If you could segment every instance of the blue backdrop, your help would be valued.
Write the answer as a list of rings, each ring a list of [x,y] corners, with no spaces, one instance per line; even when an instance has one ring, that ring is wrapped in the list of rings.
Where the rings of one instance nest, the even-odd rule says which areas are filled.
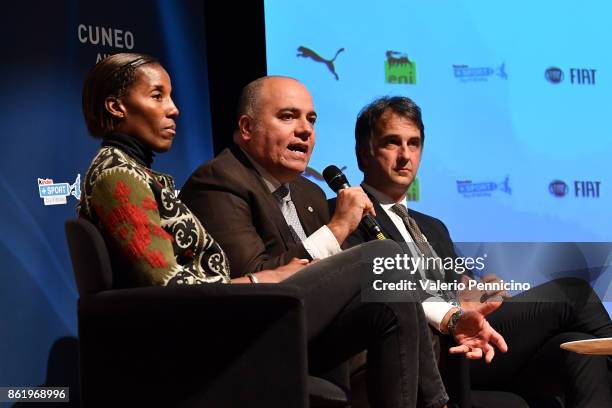
[[[156,158],[154,168],[175,175],[178,186],[182,185],[193,169],[212,156],[204,31],[204,13],[201,1],[117,1],[92,2],[80,1],[44,2],[26,0],[4,5],[2,31],[3,44],[2,83],[2,117],[4,144],[0,152],[0,213],[2,217],[2,233],[0,237],[0,258],[6,261],[0,272],[0,385],[38,385],[46,382],[50,350],[58,339],[76,336],[76,293],[63,227],[65,220],[75,216],[78,175],[82,177],[100,143],[88,136],[81,114],[81,90],[85,74],[100,57],[119,52],[144,52],[158,57],[169,72],[173,82],[173,97],[181,112],[177,126],[177,137],[171,152]]]
[[[279,0],[265,0],[265,11],[268,74],[291,75],[304,83],[312,92],[317,113],[317,142],[307,175],[322,185],[328,194],[332,194],[318,176],[329,163],[346,168],[345,172],[353,186],[363,181],[354,154],[354,123],[360,109],[376,97],[387,95],[403,95],[414,99],[422,107],[426,138],[418,179],[409,190],[410,207],[444,220],[456,242],[612,242],[612,196],[608,188],[612,178],[608,163],[612,153],[612,139],[609,126],[612,55],[607,51],[612,33],[610,1],[596,0],[582,4],[563,0],[493,2],[481,0],[420,2],[412,0],[358,1],[310,1],[287,5]],[[611,272],[586,277],[606,300],[612,299]],[[593,268],[606,271],[612,259],[612,252],[586,262]],[[585,257],[590,252],[579,245]],[[533,256],[540,254],[535,244]]]
[[[607,164],[612,151],[609,126],[612,55],[607,50],[612,31],[609,21],[612,5],[605,0],[591,1],[583,5],[571,1],[493,2],[483,0],[422,2],[401,0],[369,1],[307,1],[287,7],[283,1],[267,0],[265,6],[268,73],[295,76],[311,89],[318,114],[317,143],[310,166],[319,172],[328,165],[346,166],[349,179],[355,185],[363,179],[354,156],[354,124],[359,109],[376,97],[389,94],[410,96],[422,107],[427,135],[413,207],[443,219],[457,241],[612,241],[612,197],[608,191],[611,172]],[[333,63],[334,73],[327,64],[313,60],[311,51]]]

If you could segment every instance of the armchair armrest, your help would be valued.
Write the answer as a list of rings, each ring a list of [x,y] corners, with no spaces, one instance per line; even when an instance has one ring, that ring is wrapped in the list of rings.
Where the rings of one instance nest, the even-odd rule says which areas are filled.
[[[457,406],[463,408],[468,408],[472,406],[471,395],[471,384],[469,368],[469,361],[463,354],[450,354],[448,351],[449,348],[455,345],[453,340],[449,336],[438,334],[433,334],[439,337],[440,345],[440,363],[439,361],[440,372],[448,394],[450,398],[449,406]]]
[[[81,384],[83,406],[197,406],[249,406],[284,407],[306,407],[308,398],[305,325],[302,300],[296,287],[280,284],[212,284],[180,287],[153,287],[107,291],[81,297],[78,306],[81,370],[86,383]]]

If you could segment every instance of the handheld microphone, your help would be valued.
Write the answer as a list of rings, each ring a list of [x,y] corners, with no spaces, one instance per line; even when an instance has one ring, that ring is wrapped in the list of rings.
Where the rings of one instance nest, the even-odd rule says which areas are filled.
[[[330,165],[324,169],[323,173],[322,173],[325,180],[328,185],[337,194],[340,190],[351,187],[346,177],[339,168],[333,165]],[[386,238],[380,226],[377,222],[374,217],[367,213],[362,219],[360,223],[364,228],[379,240],[384,240]]]

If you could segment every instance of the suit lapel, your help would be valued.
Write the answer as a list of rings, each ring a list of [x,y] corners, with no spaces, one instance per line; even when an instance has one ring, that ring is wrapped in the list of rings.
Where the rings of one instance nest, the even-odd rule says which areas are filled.
[[[274,224],[282,241],[286,248],[294,243],[294,240],[284,217],[275,197],[268,189],[263,179],[254,167],[250,161],[238,147],[235,146],[231,149],[235,156],[247,170],[251,178],[251,182],[253,186],[257,186],[257,194],[263,199],[262,201],[265,205],[265,212],[269,217],[270,221]]]
[[[423,234],[438,255],[442,257],[446,256],[447,252],[441,239],[439,232],[432,223],[428,222],[418,213],[409,209],[410,216],[415,219],[415,221]],[[376,218],[387,237],[397,242],[405,242],[403,236],[389,217],[376,198],[366,191],[374,205],[377,216]]]
[[[400,232],[395,225],[386,212],[382,207],[379,202],[374,199],[371,195],[370,198],[373,202],[376,213],[377,214],[376,219],[386,235],[391,239],[397,242],[406,242]]]
[[[400,232],[380,204],[378,200],[365,189],[364,189],[372,202],[376,213],[376,219],[387,237],[397,242],[406,242]]]

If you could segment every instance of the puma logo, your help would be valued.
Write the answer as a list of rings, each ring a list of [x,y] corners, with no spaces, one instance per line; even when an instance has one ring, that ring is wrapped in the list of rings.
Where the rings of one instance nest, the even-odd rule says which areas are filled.
[[[344,48],[340,48],[336,53],[334,57],[330,60],[323,58],[312,50],[304,46],[300,46],[297,50],[298,52],[297,57],[310,58],[315,61],[325,64],[330,71],[334,76],[336,80],[339,80],[339,76],[337,74],[335,69],[334,62],[337,57],[340,53],[344,51]]]
[[[403,64],[412,64],[412,63],[409,59],[407,54],[396,51],[388,50],[387,52],[386,50],[387,63],[388,61],[389,66]]]

